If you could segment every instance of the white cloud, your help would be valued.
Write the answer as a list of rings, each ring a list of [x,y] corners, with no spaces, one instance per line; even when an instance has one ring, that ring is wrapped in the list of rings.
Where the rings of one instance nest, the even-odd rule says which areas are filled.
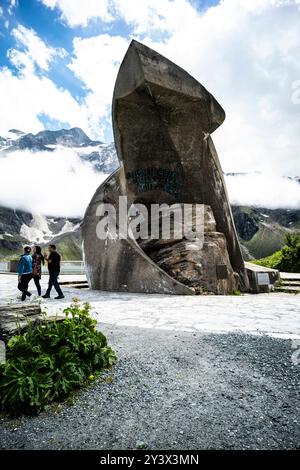
[[[81,0],[39,0],[46,6],[52,9],[57,8],[61,13],[61,20],[66,23],[71,27],[75,27],[79,26],[86,27],[93,19],[98,19],[106,23],[111,23],[117,19],[121,19],[134,28],[134,34],[143,34],[147,32],[160,31],[176,31],[181,24],[189,21],[195,15],[196,11],[189,2],[188,0],[85,0],[84,4]]]
[[[0,206],[5,206],[23,209],[38,214],[75,217],[82,216],[94,192],[106,176],[95,172],[90,164],[82,161],[75,152],[69,149],[61,149],[51,152],[41,152],[19,151],[11,153],[6,157],[1,157],[0,188]]]
[[[226,121],[213,135],[224,171],[251,171],[256,170],[275,175],[299,175],[300,106],[298,102],[298,83],[300,79],[300,0],[225,0],[203,12],[199,12],[186,0],[109,0],[105,1],[53,0],[41,0],[47,7],[59,9],[63,21],[72,27],[89,25],[89,21],[98,18],[109,24],[121,19],[132,27],[132,35],[160,52],[184,68],[203,84],[220,102],[227,114]],[[23,74],[17,77],[7,70],[0,71],[0,95],[10,95],[4,103],[8,109],[8,127],[19,127],[25,130],[39,130],[41,125],[37,113],[44,112],[53,118],[81,127],[92,136],[102,138],[103,128],[109,119],[113,87],[119,64],[131,38],[102,34],[93,37],[74,39],[72,60],[68,67],[82,80],[87,93],[85,100],[79,105],[68,92],[59,89],[48,79],[35,76],[32,63],[36,63],[45,70],[54,56],[32,46],[27,54],[18,49],[11,53],[11,59],[19,68],[23,67]],[[288,184],[289,189],[286,193],[293,203],[298,200],[298,186]],[[255,184],[244,184],[249,194],[256,198]],[[265,179],[269,197],[275,197]],[[279,183],[274,175],[270,181]],[[272,203],[266,197],[264,205]],[[39,95],[35,98],[35,86]]]
[[[42,70],[48,71],[50,62],[57,56],[62,57],[66,56],[66,51],[64,49],[60,48],[47,47],[45,43],[41,40],[34,30],[26,28],[22,25],[18,25],[18,27],[13,29],[11,33],[16,40],[18,45],[25,48],[25,52],[21,52],[17,49],[11,49],[8,54],[10,59],[18,68],[22,66],[22,61],[24,62],[24,66],[27,67],[31,64],[37,64]]]
[[[95,171],[90,163],[82,161],[74,150],[61,148],[50,152],[17,151],[0,158],[1,169],[0,178],[0,206],[6,206],[26,210],[36,214],[42,214],[54,216],[82,217],[89,202],[97,187],[103,182],[107,175],[101,174]],[[245,175],[226,176],[226,181],[231,203],[237,205],[249,205],[274,209],[281,208],[300,209],[300,186],[298,182],[272,174],[249,174]]]
[[[16,128],[28,132],[36,132],[43,130],[44,126],[39,119],[39,114],[45,114],[51,119],[64,123],[69,123],[70,127],[74,127],[79,126],[88,133],[89,128],[85,109],[80,106],[67,90],[59,89],[49,78],[36,76],[32,69],[28,68],[20,75],[14,75],[13,72],[3,67],[0,71],[0,99],[1,107],[5,112],[5,119],[0,119],[0,135],[5,133],[9,128]]]
[[[254,174],[244,175],[226,176],[226,181],[231,204],[238,205],[253,206],[274,209],[281,208],[300,209],[300,185],[297,181],[292,180],[270,173],[268,174]]]
[[[196,17],[199,16],[197,12],[187,0],[130,0],[126,1],[120,0],[113,0],[113,6],[115,13],[127,23],[134,27],[134,34],[140,34],[162,32],[175,33],[183,24],[187,24]]]
[[[6,133],[9,128],[17,128],[27,132],[36,132],[45,129],[39,117],[41,115],[45,115],[54,120],[66,124],[72,127],[80,126],[85,132],[89,133],[89,124],[86,106],[79,103],[73,98],[69,91],[56,86],[54,82],[45,76],[36,73],[35,64],[44,71],[48,70],[52,60],[65,54],[64,50],[47,47],[34,31],[20,25],[11,32],[21,48],[10,49],[8,56],[10,60],[16,67],[18,72],[14,72],[6,67],[0,68],[0,100],[3,116],[0,122],[0,135]]]
[[[14,10],[17,6],[18,5],[18,1],[16,0],[10,0],[8,8],[8,11],[9,15],[13,15]]]
[[[5,13],[4,12],[4,8],[0,6],[0,21],[3,23],[5,28],[7,29],[9,26],[9,21],[6,17]],[[0,27],[0,36],[2,36],[4,37],[5,35],[3,31],[2,32]]]
[[[292,101],[292,83],[300,78],[300,13],[296,2],[292,0],[255,0],[250,2],[242,0],[226,0],[200,15],[195,12],[188,22],[179,23],[176,32],[163,42],[144,38],[143,42],[157,50],[184,68],[203,84],[219,101],[226,111],[227,117],[225,122],[213,135],[224,171],[244,171],[259,170],[267,172],[270,168],[280,174],[298,175],[299,168],[300,106],[295,106]]]
[[[83,81],[88,92],[88,94],[84,101],[89,120],[90,134],[97,137],[101,131],[101,118],[105,123],[104,119],[110,116],[113,89],[119,66],[129,44],[129,41],[119,36],[111,36],[106,34],[84,39],[80,38],[75,38],[73,43],[74,51],[73,59],[69,67],[75,74],[79,78]]]
[[[109,12],[109,0],[84,0],[84,2],[81,0],[40,0],[44,5],[52,9],[58,8],[61,12],[61,19],[65,22],[71,27],[82,26],[87,26],[88,22],[93,19],[99,18],[106,22],[110,22],[113,18]]]
[[[6,206],[25,210],[38,214],[57,216],[82,217],[89,202],[97,187],[103,182],[107,175],[101,174],[95,171],[90,163],[82,161],[74,150],[62,148],[49,152],[16,151],[0,159],[1,168],[0,179],[0,206]],[[250,205],[259,207],[300,209],[300,187],[299,183],[273,174],[250,174],[246,175],[225,176],[231,203],[241,205]]]
[[[225,171],[239,170],[244,171],[258,170],[267,171],[271,168],[281,174],[298,174],[300,122],[300,107],[294,104],[292,98],[296,93],[292,86],[300,77],[300,25],[299,0],[224,0],[219,4],[202,12],[197,11],[187,0],[113,0],[101,10],[98,3],[88,2],[87,9],[76,1],[58,0],[44,0],[51,8],[58,7],[70,25],[74,24],[73,16],[76,10],[77,24],[88,25],[88,20],[97,17],[108,22],[112,22],[109,12],[117,19],[121,19],[131,26],[135,37],[157,50],[187,70],[214,94],[226,110],[227,120],[213,136]],[[90,38],[75,38],[73,59],[70,68],[84,83],[89,92],[85,102],[89,117],[89,124],[94,136],[100,131],[100,119],[105,126],[109,115],[113,87],[118,65],[129,41],[124,38],[103,34]],[[169,34],[164,40],[154,40],[158,31]]]

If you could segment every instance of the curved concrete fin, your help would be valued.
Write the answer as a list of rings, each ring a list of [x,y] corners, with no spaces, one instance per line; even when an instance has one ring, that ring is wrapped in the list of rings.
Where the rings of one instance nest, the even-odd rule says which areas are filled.
[[[121,64],[115,86],[113,100],[113,126],[116,147],[121,169],[100,186],[87,211],[83,227],[84,246],[91,285],[95,288],[136,292],[155,292],[191,294],[195,284],[205,283],[209,292],[230,293],[238,282],[241,289],[247,291],[249,286],[238,239],[235,229],[221,166],[210,135],[225,120],[225,112],[215,98],[196,80],[184,70],[157,52],[136,41],[132,41]],[[206,213],[211,215],[215,228],[204,224],[204,249],[195,243],[193,247],[158,237],[156,252],[150,249],[152,240],[145,242],[142,250],[135,240],[127,238],[100,240],[96,239],[97,220],[95,211],[96,203],[109,201],[115,205],[118,213],[118,195],[126,195],[128,204],[144,204],[148,209],[157,204],[189,204],[206,206]],[[176,263],[188,274],[185,279],[174,267]],[[167,240],[170,246],[165,249],[160,243]]]
[[[116,239],[108,238],[104,240],[97,237],[97,225],[100,219],[96,215],[97,207],[103,203],[113,204],[116,209],[118,218],[118,198],[120,194],[120,169],[111,174],[100,186],[95,193],[86,211],[82,225],[83,248],[88,282],[91,288],[107,291],[135,292],[140,293],[157,293],[187,295],[195,295],[194,291],[170,276],[158,266],[147,256],[134,239]]]
[[[225,121],[225,112],[216,99],[195,79],[186,71],[162,55],[141,43],[133,39],[121,64],[115,85],[113,101],[123,98],[132,93],[142,85],[157,85],[165,89],[203,101],[202,105],[206,107],[206,112],[210,122],[209,127],[206,131],[211,133]]]

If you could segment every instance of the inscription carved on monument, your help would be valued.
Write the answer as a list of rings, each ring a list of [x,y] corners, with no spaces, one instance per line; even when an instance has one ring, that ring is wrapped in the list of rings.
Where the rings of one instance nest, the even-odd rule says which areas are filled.
[[[169,193],[170,195],[177,196],[179,191],[180,183],[178,175],[174,171],[162,168],[154,168],[144,168],[135,170],[126,174],[126,178],[130,184],[131,182],[136,185],[138,193],[142,193],[148,191],[154,191],[158,190]]]

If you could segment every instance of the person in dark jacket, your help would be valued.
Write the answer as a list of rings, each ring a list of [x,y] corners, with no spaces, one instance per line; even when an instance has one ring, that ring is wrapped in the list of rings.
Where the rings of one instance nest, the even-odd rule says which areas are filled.
[[[31,247],[25,245],[24,252],[19,261],[18,266],[18,288],[22,293],[21,301],[25,301],[27,295],[29,298],[32,294],[28,290],[29,283],[32,278],[32,258],[30,254],[31,252]]]
[[[46,298],[50,298],[50,293],[53,286],[57,292],[58,296],[54,299],[61,299],[65,297],[60,287],[58,282],[58,278],[60,271],[60,262],[61,258],[59,254],[56,250],[56,246],[52,243],[48,248],[50,253],[48,257],[45,253],[44,256],[48,263],[49,279],[48,287],[46,293],[41,297]]]
[[[33,279],[37,289],[38,295],[39,296],[41,296],[41,288],[40,284],[42,269],[42,265],[44,265],[44,257],[41,252],[41,247],[39,246],[34,246],[33,250],[32,261],[32,267]]]

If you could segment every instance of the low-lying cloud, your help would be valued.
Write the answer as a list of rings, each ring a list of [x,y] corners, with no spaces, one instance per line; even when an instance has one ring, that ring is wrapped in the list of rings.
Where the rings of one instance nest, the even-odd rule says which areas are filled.
[[[232,204],[237,205],[253,206],[274,209],[280,208],[287,209],[300,209],[300,185],[297,181],[277,175],[267,174],[258,174],[255,173],[251,174],[226,176],[226,182],[230,200]]]
[[[106,175],[95,171],[90,163],[82,161],[75,151],[68,149],[59,149],[52,152],[45,152],[17,151],[0,158],[0,206],[22,209],[35,214],[42,214],[54,216],[82,217],[88,204],[96,189],[106,177]]]
[[[83,161],[74,150],[61,148],[50,152],[15,151],[0,158],[0,206],[23,210],[36,214],[61,217],[83,217],[85,210],[97,188],[108,175],[95,171],[91,163]],[[294,209],[300,209],[300,185],[297,181],[274,174],[249,173],[245,174],[227,175],[225,178],[231,204],[262,207],[273,209],[281,208]]]

